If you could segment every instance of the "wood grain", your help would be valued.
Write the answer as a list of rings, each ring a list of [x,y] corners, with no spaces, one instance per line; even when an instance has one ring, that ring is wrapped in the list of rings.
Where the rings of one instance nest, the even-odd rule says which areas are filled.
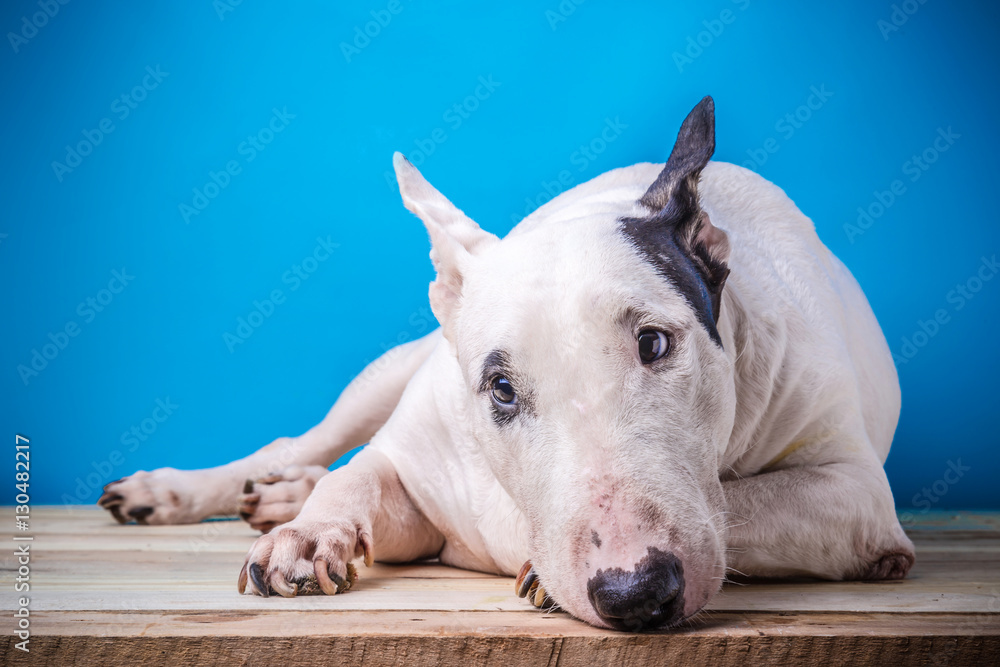
[[[290,599],[241,596],[235,591],[236,575],[256,534],[239,521],[214,521],[196,525],[160,527],[118,526],[103,511],[87,508],[36,508],[32,514],[31,654],[16,650],[12,614],[17,601],[11,592],[0,597],[3,619],[0,646],[4,664],[378,664],[501,664],[505,667],[542,664],[685,664],[752,665],[770,663],[1000,665],[1000,513],[929,513],[917,517],[908,531],[917,546],[918,560],[909,578],[899,582],[750,581],[742,585],[728,584],[705,611],[681,629],[635,635],[596,629],[563,614],[538,612],[513,595],[512,580],[428,563],[361,567],[361,579],[348,595]],[[3,571],[16,570],[12,556],[4,555]]]

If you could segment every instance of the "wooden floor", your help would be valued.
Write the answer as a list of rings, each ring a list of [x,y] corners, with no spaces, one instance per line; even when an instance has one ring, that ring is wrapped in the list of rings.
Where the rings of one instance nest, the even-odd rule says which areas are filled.
[[[179,667],[203,664],[501,664],[505,666],[553,664],[699,664],[752,666],[770,661],[791,664],[1000,665],[1000,513],[927,513],[908,531],[917,546],[918,562],[906,581],[888,583],[764,582],[726,586],[705,612],[680,630],[632,634],[594,629],[564,614],[538,611],[513,594],[513,580],[433,565],[361,567],[358,585],[345,595],[266,599],[236,594],[236,578],[254,534],[242,521],[214,521],[192,526],[164,527],[119,526],[97,508],[35,508],[31,517],[30,655],[16,649],[12,613],[17,601],[10,584],[18,565],[12,556],[4,555],[2,663],[7,664],[169,664]]]

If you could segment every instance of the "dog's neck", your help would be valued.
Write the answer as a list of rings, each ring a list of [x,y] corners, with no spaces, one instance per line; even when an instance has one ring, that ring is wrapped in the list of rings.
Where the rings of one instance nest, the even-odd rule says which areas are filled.
[[[724,477],[737,471],[734,466],[751,448],[757,445],[773,415],[768,414],[775,390],[772,382],[774,366],[783,364],[785,354],[783,337],[775,334],[782,324],[776,321],[777,313],[760,313],[759,305],[744,297],[740,276],[732,275],[722,295],[722,306],[717,326],[724,349],[733,366],[733,379],[736,398],[736,421],[728,445],[720,461],[720,475]]]

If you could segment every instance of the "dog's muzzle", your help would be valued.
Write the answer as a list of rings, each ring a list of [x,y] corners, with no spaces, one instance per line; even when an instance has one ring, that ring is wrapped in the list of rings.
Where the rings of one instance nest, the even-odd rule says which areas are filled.
[[[673,554],[649,546],[647,555],[640,560],[632,571],[625,571],[619,568],[600,570],[588,582],[587,586],[589,599],[599,617],[610,626],[618,630],[638,631],[676,623],[684,618],[684,582],[682,562]]]

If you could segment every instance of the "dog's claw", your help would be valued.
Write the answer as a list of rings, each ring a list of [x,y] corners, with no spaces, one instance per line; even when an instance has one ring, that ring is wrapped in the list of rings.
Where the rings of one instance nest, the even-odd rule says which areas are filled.
[[[515,590],[518,597],[525,598],[534,606],[541,609],[546,609],[554,605],[554,601],[547,593],[545,589],[540,583],[537,573],[534,569],[530,561],[524,563],[515,580]]]
[[[244,485],[242,493],[247,494],[252,493],[254,488],[254,480],[250,479],[246,479]]]
[[[134,508],[128,511],[128,515],[134,518],[139,523],[144,523],[146,518],[154,512],[154,508],[147,506],[143,506]]]
[[[373,545],[370,537],[364,534],[362,534],[358,537],[363,549],[364,561],[366,567],[372,567],[374,562],[373,549]],[[356,580],[356,573],[355,578]]]
[[[530,561],[527,561],[522,567],[515,582],[515,589],[517,596],[522,598],[527,596],[529,589],[537,580],[537,574],[533,568]]]
[[[109,509],[113,506],[119,505],[125,499],[121,495],[108,492],[105,492],[97,502],[103,509]]]
[[[338,591],[338,587],[331,579],[328,570],[328,565],[324,559],[317,559],[314,563],[314,572],[321,590],[327,595],[336,595]]]
[[[275,571],[271,577],[271,587],[282,596],[288,598],[295,597],[299,588],[296,583],[289,584],[282,573],[279,571]]]
[[[269,597],[269,587],[264,580],[262,569],[257,563],[251,563],[249,567],[249,577],[255,593],[264,597]]]
[[[245,593],[248,575],[247,569],[247,565],[245,562],[239,574],[238,583],[238,591],[241,595]]]
[[[253,514],[260,500],[260,493],[253,493],[252,488],[250,493],[245,491],[239,498],[239,514],[242,519],[249,521]]]
[[[536,607],[542,609],[546,609],[552,606],[554,602],[543,587],[539,584],[530,602]]]
[[[118,506],[119,505],[113,505],[108,508],[112,515],[119,524],[127,524],[129,520],[124,516],[122,514]]]
[[[528,601],[533,603],[534,596],[540,585],[540,583],[536,578],[527,589],[526,597]]]

